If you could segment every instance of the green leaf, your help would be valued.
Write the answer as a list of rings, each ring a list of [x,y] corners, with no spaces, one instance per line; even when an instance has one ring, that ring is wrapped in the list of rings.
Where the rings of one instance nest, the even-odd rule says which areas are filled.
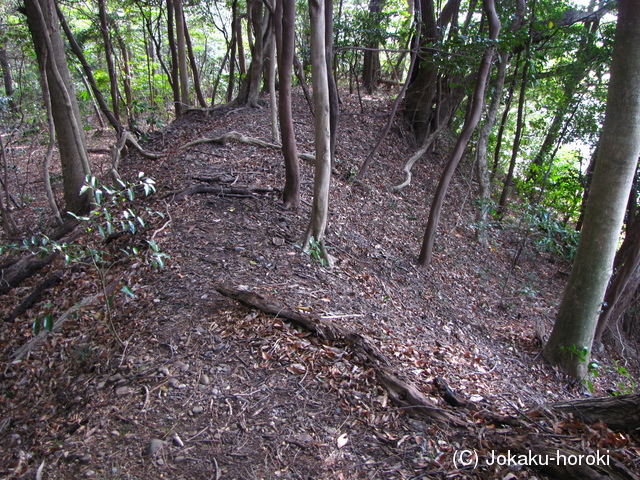
[[[37,318],[33,323],[32,328],[35,335],[37,335],[39,334],[41,329],[42,320],[41,318]]]
[[[44,318],[44,327],[48,332],[52,332],[54,324],[53,318],[52,314],[47,314]]]
[[[135,298],[135,294],[134,293],[129,286],[126,285],[121,288],[121,291],[127,295],[132,298]]]

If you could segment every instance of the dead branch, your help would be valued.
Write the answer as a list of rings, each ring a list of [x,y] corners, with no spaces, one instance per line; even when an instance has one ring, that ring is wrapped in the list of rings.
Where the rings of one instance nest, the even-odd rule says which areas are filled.
[[[118,279],[107,286],[104,291],[84,299],[80,302],[66,311],[55,321],[51,331],[52,334],[57,331],[72,315],[76,311],[96,305],[100,302],[104,302],[107,300],[103,296],[108,296],[115,292],[116,288],[120,284],[120,280]],[[28,342],[17,350],[12,357],[12,362],[14,362],[21,359],[43,340],[49,332],[47,330],[43,330]]]
[[[436,407],[420,390],[415,384],[400,379],[392,370],[391,363],[387,358],[374,344],[372,340],[361,334],[354,332],[316,315],[299,313],[289,308],[277,300],[220,283],[215,286],[218,292],[248,307],[258,309],[268,314],[285,319],[305,329],[321,339],[332,341],[343,341],[349,344],[356,357],[374,370],[379,381],[387,391],[389,396],[398,406],[410,408],[412,412],[420,413],[432,420],[440,424],[463,426],[467,424],[444,410]]]
[[[279,144],[267,142],[254,137],[248,137],[236,131],[232,131],[221,136],[213,138],[203,138],[195,140],[184,145],[180,149],[182,150],[202,144],[207,143],[215,143],[224,145],[228,140],[234,140],[242,143],[280,150],[282,150],[282,146]],[[315,163],[315,156],[301,153],[297,155],[299,159],[307,162],[314,166]]]
[[[35,288],[33,292],[22,301],[4,320],[6,322],[14,322],[16,318],[24,313],[34,304],[39,301],[45,291],[60,283],[62,279],[62,273],[57,272],[48,277],[39,285]]]

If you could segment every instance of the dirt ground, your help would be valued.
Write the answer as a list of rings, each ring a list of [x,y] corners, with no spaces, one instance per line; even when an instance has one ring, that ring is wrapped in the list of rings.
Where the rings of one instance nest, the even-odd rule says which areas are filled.
[[[474,243],[474,184],[471,158],[464,161],[447,196],[432,266],[422,270],[415,265],[431,198],[446,156],[447,139],[415,167],[412,184],[396,194],[390,188],[403,180],[402,167],[415,148],[407,128],[397,119],[362,185],[352,182],[384,123],[390,102],[366,97],[362,115],[357,97],[344,95],[326,243],[337,264],[330,270],[297,246],[309,220],[314,168],[302,162],[302,206],[296,211],[282,210],[279,194],[284,178],[283,158],[277,150],[230,141],[223,145],[207,143],[181,150],[188,141],[235,131],[271,142],[268,108],[191,112],[163,131],[150,134],[144,147],[164,156],[150,161],[131,151],[119,169],[124,179],[135,179],[140,171],[156,180],[157,191],[135,208],[154,212],[139,232],[98,245],[110,267],[101,280],[96,269],[79,261],[66,266],[63,257],[1,298],[1,312],[4,318],[50,274],[61,271],[64,277],[34,307],[0,329],[0,473],[4,478],[189,479],[297,479],[546,478],[544,472],[521,466],[480,465],[476,470],[459,464],[455,453],[473,448],[481,457],[515,444],[525,451],[541,438],[588,453],[607,448],[630,473],[640,469],[639,437],[584,425],[572,419],[536,420],[532,413],[551,403],[590,394],[582,384],[574,384],[542,361],[540,337],[549,334],[570,264],[539,249],[521,214],[516,211],[502,226],[491,229],[488,248]],[[464,428],[437,424],[392,403],[371,369],[361,363],[346,343],[323,341],[279,318],[242,306],[215,291],[220,282],[266,295],[299,312],[313,313],[369,337],[393,363],[395,373],[417,384],[434,404],[468,423]],[[35,166],[44,146],[24,146],[9,160],[28,159],[12,173],[16,190],[33,201],[14,213],[23,231],[34,235],[51,223]],[[15,352],[34,337],[33,320],[50,313],[54,319],[111,283],[128,286],[133,296],[118,292],[107,315],[103,298],[75,311],[63,325],[15,362]],[[299,152],[314,153],[312,118],[301,96],[293,106]],[[633,387],[630,378],[609,370],[593,380],[594,396]],[[476,414],[485,411],[527,419],[530,432],[488,422]],[[435,378],[443,378],[467,406],[456,408],[447,405],[434,385]],[[168,257],[164,270],[151,268],[146,240],[154,240]],[[626,365],[632,376],[638,373],[623,352],[605,351],[598,359],[605,365]],[[181,194],[186,188],[201,183],[250,192]],[[108,182],[108,155],[92,156],[96,175]],[[92,146],[110,145],[110,132],[89,136]],[[124,257],[121,250],[136,247],[142,254]]]

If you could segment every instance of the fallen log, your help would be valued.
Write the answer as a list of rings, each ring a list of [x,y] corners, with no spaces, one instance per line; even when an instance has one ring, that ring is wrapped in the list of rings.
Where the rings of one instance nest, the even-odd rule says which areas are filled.
[[[550,409],[564,413],[571,413],[577,418],[586,423],[596,423],[602,421],[612,430],[619,430],[628,431],[640,428],[640,394],[618,395],[617,396],[580,399],[557,403],[552,405]]]
[[[271,188],[259,187],[238,187],[214,186],[207,184],[195,184],[175,195],[173,201],[182,201],[188,196],[196,194],[212,194],[220,196],[227,196],[248,198],[275,192],[275,190]]]
[[[402,380],[392,371],[392,364],[370,339],[363,335],[345,328],[319,316],[311,314],[304,314],[291,309],[277,300],[252,292],[236,288],[219,282],[215,287],[218,292],[248,307],[260,310],[265,313],[276,317],[285,319],[305,329],[321,339],[329,341],[343,341],[349,344],[353,352],[358,359],[374,370],[377,379],[387,392],[389,397],[396,405],[409,409],[413,412],[418,413],[437,423],[444,425],[467,426],[468,424],[447,411],[435,406],[427,396],[413,382]]]

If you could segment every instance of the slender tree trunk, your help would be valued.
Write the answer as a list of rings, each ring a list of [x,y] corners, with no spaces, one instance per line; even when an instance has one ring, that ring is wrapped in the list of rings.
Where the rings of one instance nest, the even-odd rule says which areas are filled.
[[[272,133],[272,138],[275,143],[281,143],[281,139],[279,126],[277,101],[276,92],[276,74],[277,68],[276,51],[275,30],[275,16],[271,14],[270,27],[272,39],[269,50],[269,75],[268,84],[270,100],[270,109]]]
[[[335,79],[332,68],[333,48],[333,0],[325,0],[325,57],[327,65],[327,71],[329,94],[330,116],[330,148],[331,166],[334,167],[335,163],[335,152],[337,140],[339,119],[339,101],[337,85]]]
[[[599,151],[585,214],[585,219],[574,263],[556,319],[553,330],[543,352],[546,359],[575,378],[583,378],[587,373],[598,317],[609,279],[638,158],[640,154],[640,5],[634,0],[618,0],[618,18],[613,51],[606,111]]]
[[[324,247],[324,238],[328,217],[329,195],[331,172],[330,137],[330,100],[328,80],[327,63],[325,56],[326,49],[325,10],[325,0],[309,0],[309,10],[311,25],[311,55],[315,121],[315,137],[316,153],[315,162],[314,193],[310,223],[303,239],[303,249],[308,250],[313,239],[320,247],[327,263],[331,264],[331,260]]]
[[[85,139],[74,89],[65,55],[64,45],[57,20],[53,0],[24,0],[25,10],[40,69],[41,75],[46,75],[50,91],[51,104],[62,168],[65,201],[67,210],[73,213],[80,214],[87,212],[90,206],[89,193],[81,195],[80,191],[85,181],[85,176],[91,173],[88,160]]]
[[[525,96],[528,78],[528,70],[529,60],[527,55],[523,69],[519,97],[518,112],[511,157],[507,174],[503,184],[503,189],[498,204],[498,213],[502,215],[506,206],[510,187],[513,180],[516,162],[517,160],[524,127],[525,105]]]
[[[8,103],[9,109],[12,113],[17,111],[16,105],[13,96],[14,98],[13,78],[10,64],[8,59],[7,52],[4,45],[0,43],[0,66],[2,73],[4,84],[5,95],[8,99]],[[0,37],[4,32],[0,31]]]
[[[106,8],[105,0],[98,0],[100,26],[101,34],[103,39],[105,51],[105,57],[107,64],[107,68],[110,81],[110,88],[112,107],[112,111],[119,127],[118,133],[121,133],[122,125],[120,114],[118,81],[113,56],[113,49],[110,36]]]
[[[507,93],[505,104],[496,140],[496,145],[493,157],[494,157],[493,165],[491,171],[491,179],[492,181],[497,172],[499,163],[503,137],[510,111],[518,76],[519,58],[520,55],[518,54],[514,63],[515,67],[512,80]]]
[[[487,216],[490,209],[491,195],[491,187],[487,159],[487,148],[490,134],[495,124],[503,93],[503,89],[505,80],[509,53],[505,51],[499,53],[498,69],[496,75],[494,93],[483,125],[479,132],[476,150],[476,176],[478,184],[478,203],[476,211],[476,241],[483,245],[487,244],[486,232]]]
[[[465,150],[481,116],[484,103],[484,98],[487,81],[491,70],[491,64],[495,49],[493,44],[498,37],[500,29],[500,22],[495,9],[494,0],[483,0],[484,13],[489,25],[489,45],[485,51],[478,70],[476,85],[471,100],[471,109],[454,148],[443,172],[434,196],[418,262],[423,268],[430,264],[441,211],[446,191],[457,166],[463,155]]]
[[[237,13],[238,5],[238,0],[233,0],[232,5],[232,14],[231,35],[230,48],[229,79],[227,88],[226,99],[227,103],[231,102],[233,98],[235,79],[236,50],[237,38],[237,30],[236,26],[240,20]]]
[[[105,99],[97,85],[92,69],[85,57],[83,52],[70,29],[62,12],[56,3],[57,16],[72,50],[80,62],[86,78],[99,105],[100,109],[117,133],[123,128],[114,114],[109,108]]]
[[[295,135],[292,117],[291,100],[292,69],[295,46],[295,0],[277,0],[276,5],[275,21],[276,41],[278,49],[279,102],[278,106],[282,143],[282,148],[285,165],[285,185],[283,193],[284,208],[298,208],[300,196],[300,182],[299,165]]]
[[[189,32],[187,24],[183,14],[185,42],[190,65],[194,81],[193,84],[198,102],[202,108],[207,108],[207,103],[202,91],[200,76]]]
[[[247,74],[246,65],[244,47],[242,23],[242,16],[238,16],[235,28],[236,34],[237,52],[237,56],[238,70],[241,77]]]
[[[176,118],[181,116],[183,110],[181,100],[179,60],[178,59],[178,49],[176,44],[175,29],[175,9],[173,0],[166,0],[167,12],[167,30],[168,40],[171,58],[171,66],[172,88]]]

